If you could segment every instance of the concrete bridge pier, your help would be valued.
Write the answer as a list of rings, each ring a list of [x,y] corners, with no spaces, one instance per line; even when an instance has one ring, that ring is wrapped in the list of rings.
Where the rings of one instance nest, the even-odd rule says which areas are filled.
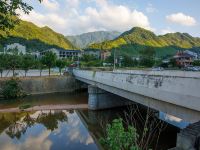
[[[98,110],[111,108],[118,107],[122,106],[129,105],[132,103],[134,103],[126,99],[119,96],[113,94],[101,89],[96,86],[93,85],[89,85],[88,88],[89,99],[88,100],[88,108],[91,110]]]

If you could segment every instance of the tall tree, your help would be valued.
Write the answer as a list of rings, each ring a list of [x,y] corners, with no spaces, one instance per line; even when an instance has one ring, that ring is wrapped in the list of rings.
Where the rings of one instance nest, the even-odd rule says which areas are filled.
[[[14,54],[10,55],[7,54],[6,56],[7,58],[7,65],[10,70],[12,70],[13,74],[14,77],[15,75],[15,70],[20,67],[21,63],[21,56],[19,55]]]
[[[23,55],[22,58],[22,62],[21,66],[24,71],[25,71],[25,78],[26,76],[26,75],[29,69],[31,69],[31,66],[32,68],[34,64],[34,60],[33,56],[29,55]]]
[[[4,69],[6,69],[6,65],[7,61],[6,63],[6,58],[4,54],[1,54],[0,57],[0,73],[2,78]]]
[[[156,54],[155,49],[151,48],[147,48],[149,47],[145,48],[144,50],[139,51],[140,55],[140,65],[147,67],[152,67],[154,65],[155,55]]]
[[[59,69],[60,74],[61,76],[62,69],[66,66],[66,62],[63,60],[59,59],[56,61],[56,65]]]
[[[43,55],[41,62],[42,60],[42,63],[48,67],[49,71],[49,77],[50,75],[50,69],[56,65],[56,61],[57,57],[56,59],[56,54],[52,52],[46,52],[44,56]]]
[[[0,3],[0,29],[4,31],[14,28],[14,26],[19,22],[18,15],[19,17],[19,12],[18,14],[17,10],[22,10],[25,14],[29,14],[30,12],[33,8],[33,7],[29,5],[25,2],[23,1],[25,0],[1,0]],[[43,0],[39,0],[40,3]]]

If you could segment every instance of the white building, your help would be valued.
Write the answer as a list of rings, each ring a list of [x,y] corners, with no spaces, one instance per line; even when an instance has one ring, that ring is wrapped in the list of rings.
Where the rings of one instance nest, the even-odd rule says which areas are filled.
[[[6,45],[6,47],[4,49],[4,53],[12,53],[12,50],[17,50],[19,55],[20,53],[25,54],[26,54],[26,46],[24,46],[18,43],[12,43],[14,44]]]
[[[49,49],[40,53],[40,56],[44,56],[46,52],[49,52],[50,51],[54,53],[55,55],[56,53],[57,58],[61,59],[66,58],[68,58],[81,57],[82,53],[81,50],[68,50],[60,49],[53,48]]]

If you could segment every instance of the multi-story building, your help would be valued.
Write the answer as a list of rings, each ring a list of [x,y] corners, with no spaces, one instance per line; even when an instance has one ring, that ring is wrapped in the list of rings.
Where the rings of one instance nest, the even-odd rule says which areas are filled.
[[[70,58],[81,57],[82,53],[82,51],[80,50],[68,50],[60,49],[53,48],[46,50],[40,53],[40,56],[44,56],[46,52],[49,52],[50,51],[54,53],[55,55],[56,53],[57,58],[61,59]]]
[[[176,63],[178,66],[185,67],[192,65],[193,61],[197,59],[198,59],[198,55],[196,53],[186,50],[188,51],[178,51],[174,57],[173,57],[176,61]]]

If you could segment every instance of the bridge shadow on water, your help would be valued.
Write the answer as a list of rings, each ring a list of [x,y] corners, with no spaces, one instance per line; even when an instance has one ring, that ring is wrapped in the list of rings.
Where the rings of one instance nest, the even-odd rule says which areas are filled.
[[[176,138],[177,134],[180,130],[179,128],[164,121],[159,118],[160,117],[159,113],[156,112],[139,105],[134,105],[132,106],[124,107],[120,107],[112,109],[102,110],[97,111],[85,110],[78,110],[76,111],[79,117],[82,121],[84,125],[88,130],[93,139],[100,149],[103,149],[102,145],[99,143],[99,139],[106,136],[106,126],[107,124],[113,122],[111,121],[117,118],[122,118],[125,126],[132,125],[136,128],[138,133],[141,139],[144,129],[145,123],[147,124],[148,132],[144,138],[144,140],[143,140],[145,144],[149,144],[151,149],[156,150],[166,150],[168,149],[176,146]],[[146,118],[146,117],[148,116],[149,117],[148,122]]]

